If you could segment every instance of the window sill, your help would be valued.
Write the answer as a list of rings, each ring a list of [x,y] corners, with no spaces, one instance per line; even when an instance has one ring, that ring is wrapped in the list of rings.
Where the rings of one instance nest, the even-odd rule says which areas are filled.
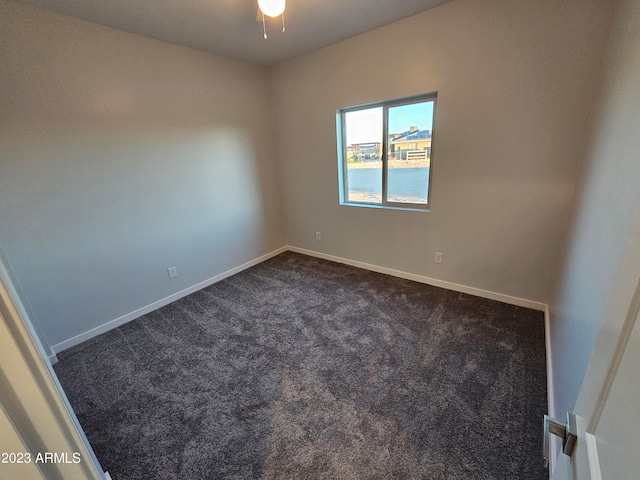
[[[427,212],[427,213],[431,211],[429,206],[420,207],[414,206],[400,206],[380,205],[363,203],[349,202],[341,202],[339,206],[356,207],[361,207],[377,209],[388,210],[404,211],[417,212]]]

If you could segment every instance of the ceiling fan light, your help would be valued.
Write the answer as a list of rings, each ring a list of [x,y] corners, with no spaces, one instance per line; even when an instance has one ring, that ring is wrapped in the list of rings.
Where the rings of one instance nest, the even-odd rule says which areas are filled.
[[[258,5],[260,9],[263,14],[272,17],[276,17],[280,15],[284,12],[285,8],[286,0],[258,0]]]

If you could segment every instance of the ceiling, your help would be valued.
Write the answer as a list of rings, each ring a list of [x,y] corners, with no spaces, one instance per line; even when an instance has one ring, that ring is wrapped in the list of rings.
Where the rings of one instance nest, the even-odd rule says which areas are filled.
[[[286,32],[282,32],[281,20],[267,18],[268,40],[262,37],[262,22],[257,20],[257,0],[19,0],[20,2],[118,29],[262,65],[272,65],[384,25],[419,13],[451,0],[288,0],[285,14]]]

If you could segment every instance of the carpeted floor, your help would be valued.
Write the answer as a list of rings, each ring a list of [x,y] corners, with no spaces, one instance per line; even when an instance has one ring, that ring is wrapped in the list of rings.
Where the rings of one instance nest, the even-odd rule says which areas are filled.
[[[288,252],[211,286],[60,354],[55,370],[103,467],[117,480],[194,479],[545,479],[541,456],[541,422],[547,408],[543,313],[429,286]]]

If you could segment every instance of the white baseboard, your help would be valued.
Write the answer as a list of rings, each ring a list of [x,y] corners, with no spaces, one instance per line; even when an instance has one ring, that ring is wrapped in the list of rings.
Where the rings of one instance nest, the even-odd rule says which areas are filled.
[[[414,281],[458,292],[498,301],[509,304],[545,312],[546,304],[530,300],[454,283],[397,270],[335,256],[291,246],[287,250],[340,263],[368,270]]]
[[[553,380],[552,358],[550,330],[550,314],[548,306],[546,306],[544,311],[545,329],[546,360],[547,372],[547,381],[548,413],[550,417],[555,417],[554,393]]]
[[[52,346],[51,351],[55,354],[122,325],[201,289],[220,281],[288,250],[288,247],[282,247],[269,253],[196,284],[122,316],[98,326],[64,341]]]
[[[544,311],[545,329],[546,363],[547,371],[547,388],[548,410],[548,415],[553,418],[556,418],[553,373],[553,360],[551,346],[550,319],[550,312],[547,304]],[[549,462],[549,477],[550,479],[557,463],[557,458],[560,448],[558,440],[560,440],[555,435],[551,435]]]
[[[58,361],[56,354],[135,319],[192,293],[231,276],[286,251],[291,251],[385,274],[480,297],[541,311],[545,311],[546,305],[542,303],[476,288],[388,268],[313,251],[291,246],[285,246],[208,279],[143,307],[70,338],[52,346],[49,360],[53,364]],[[547,340],[547,352],[550,344]]]
[[[54,364],[58,363],[58,356],[53,353],[50,355],[48,355],[48,359],[51,365],[56,365]]]

